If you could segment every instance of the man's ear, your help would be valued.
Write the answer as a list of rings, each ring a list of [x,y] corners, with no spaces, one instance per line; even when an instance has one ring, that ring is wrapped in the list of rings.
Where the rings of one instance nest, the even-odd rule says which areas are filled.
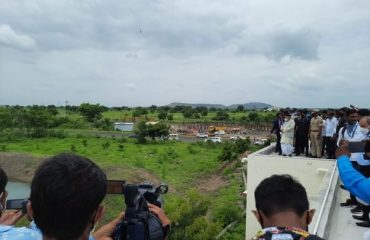
[[[4,209],[5,209],[5,206],[8,193],[5,189],[0,195],[0,203],[2,204]]]
[[[306,222],[307,220],[307,226],[311,223],[314,215],[316,211],[315,209],[311,209],[307,211],[307,216],[306,220],[307,218]]]
[[[100,205],[98,208],[96,213],[95,216],[94,222],[96,223],[101,220],[101,219],[104,215],[105,213],[105,209],[106,211],[105,207]]]
[[[33,219],[33,212],[32,205],[31,201],[28,201],[27,206],[26,204],[27,212],[28,219]]]
[[[262,221],[261,216],[257,210],[252,210],[252,212],[256,218],[258,222],[262,225]]]

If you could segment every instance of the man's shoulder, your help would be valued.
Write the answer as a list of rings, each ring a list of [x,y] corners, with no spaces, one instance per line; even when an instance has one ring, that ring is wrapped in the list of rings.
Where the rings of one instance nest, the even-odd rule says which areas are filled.
[[[41,240],[42,238],[41,234],[37,231],[29,228],[23,227],[16,227],[4,225],[0,225],[0,239],[22,240]]]
[[[257,233],[255,237],[250,240],[325,240],[315,235],[313,235],[301,229],[293,227],[272,227],[261,230]]]

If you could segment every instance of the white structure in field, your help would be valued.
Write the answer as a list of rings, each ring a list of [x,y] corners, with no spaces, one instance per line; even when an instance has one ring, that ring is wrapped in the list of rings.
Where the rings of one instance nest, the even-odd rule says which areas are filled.
[[[333,240],[362,239],[363,234],[368,229],[356,227],[354,219],[351,216],[350,209],[341,207],[338,205],[348,197],[348,193],[339,188],[340,181],[335,160],[300,157],[286,157],[280,156],[274,153],[274,144],[263,149],[248,156],[243,162],[247,168],[246,191],[247,195],[246,214],[246,239],[250,239],[262,228],[251,211],[255,208],[254,191],[258,184],[265,178],[275,174],[289,174],[296,178],[306,188],[311,208],[317,209],[312,222],[309,227],[309,231],[328,240]]]
[[[114,130],[127,131],[133,131],[134,129],[134,123],[126,122],[118,122],[114,123]]]

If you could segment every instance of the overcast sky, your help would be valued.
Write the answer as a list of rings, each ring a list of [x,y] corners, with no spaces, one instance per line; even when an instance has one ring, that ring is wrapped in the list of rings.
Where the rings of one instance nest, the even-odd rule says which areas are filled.
[[[174,102],[231,104],[257,101],[283,107],[339,107],[351,104],[362,107],[370,107],[370,0],[362,0],[163,0],[0,0],[0,104],[45,104],[65,105],[65,100],[74,106],[84,102],[97,103],[109,106],[135,106],[164,105]]]

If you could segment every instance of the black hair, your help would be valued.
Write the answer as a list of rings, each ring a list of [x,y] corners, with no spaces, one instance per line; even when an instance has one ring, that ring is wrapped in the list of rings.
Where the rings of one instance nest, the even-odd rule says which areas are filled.
[[[370,141],[366,141],[365,149],[365,153],[369,153],[370,151]]]
[[[306,191],[304,187],[296,180],[292,176],[288,175],[273,175],[265,179],[259,184],[255,190],[255,195],[256,209],[262,212],[266,217],[270,217],[275,214],[280,212],[291,211],[295,212],[301,218],[305,212],[309,209],[309,204]]]
[[[8,182],[8,178],[6,173],[5,172],[1,167],[0,169],[0,195],[3,191],[4,192],[6,186]]]
[[[54,238],[58,240],[70,240],[80,238],[90,222],[91,224],[99,206],[106,194],[106,176],[102,170],[92,161],[84,157],[72,154],[59,154],[43,162],[36,171],[31,184],[31,193],[30,198],[32,205],[34,221],[43,234],[43,235]]]
[[[360,116],[370,116],[370,111],[367,109],[366,109],[362,108],[364,109],[359,109],[358,112]]]
[[[358,110],[354,109],[350,108],[352,109],[348,109],[346,112],[346,116],[348,116],[355,113],[358,113]]]

